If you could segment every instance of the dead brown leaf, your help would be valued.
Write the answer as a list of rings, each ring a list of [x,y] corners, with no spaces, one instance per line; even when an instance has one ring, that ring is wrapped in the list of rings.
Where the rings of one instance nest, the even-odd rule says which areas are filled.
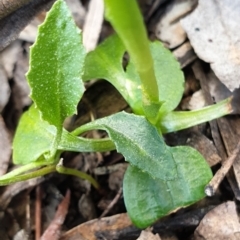
[[[186,32],[195,51],[199,57],[210,64],[217,77],[232,91],[240,85],[240,36],[239,26],[240,18],[239,12],[240,10],[240,2],[237,0],[231,0],[211,1],[199,0],[199,3],[196,9],[189,15],[185,18],[181,20],[182,25]]]
[[[193,239],[198,240],[236,240],[240,239],[240,228],[239,219],[236,210],[236,206],[234,202],[230,201],[227,202],[222,204],[218,206],[205,215],[197,229],[196,229],[194,234],[195,238]]]

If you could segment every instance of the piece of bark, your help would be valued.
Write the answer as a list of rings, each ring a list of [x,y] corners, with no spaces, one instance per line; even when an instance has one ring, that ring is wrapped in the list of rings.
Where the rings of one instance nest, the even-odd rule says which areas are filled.
[[[135,240],[140,235],[141,230],[135,227],[130,220],[126,213],[123,213],[100,219],[97,219],[86,222],[75,227],[64,234],[59,240],[95,240],[102,239],[131,240]],[[167,217],[162,219],[153,225],[153,231],[157,233],[166,231],[171,232],[182,231],[182,229],[189,230],[195,228],[200,222],[206,213],[215,207],[215,205],[209,205],[211,206],[199,208],[176,216]]]
[[[139,230],[132,225],[131,221],[127,215],[128,214],[122,213],[124,214],[120,214],[109,217],[103,218],[99,220],[97,219],[84,223],[70,230],[63,235],[60,239],[61,240],[97,240],[99,235],[100,236],[108,236],[107,240],[108,239],[120,239],[119,237],[123,237],[122,239],[126,239],[125,236],[130,232],[136,236],[139,236],[136,234],[139,234],[140,230]],[[115,237],[118,236],[117,238]]]
[[[198,150],[204,157],[208,163],[211,167],[221,162],[221,158],[218,154],[217,150],[212,141],[211,141],[204,135],[199,132],[195,131],[192,131],[188,137],[186,144],[187,145],[192,147]]]
[[[14,11],[28,3],[31,0],[17,0],[19,1],[11,0],[1,0],[0,5],[0,19],[4,18],[6,16],[12,12],[14,12]]]
[[[12,150],[11,143],[12,141],[11,136],[6,127],[3,119],[0,114],[0,176],[4,175],[7,171],[11,157]]]
[[[236,240],[240,239],[240,227],[238,215],[236,210],[236,206],[234,202],[229,201],[218,206],[206,214],[206,215],[202,220],[200,224],[196,230],[195,231],[194,236],[194,240],[227,240],[225,239],[232,240]]]
[[[231,155],[240,139],[240,137],[236,134],[236,130],[234,129],[233,128],[233,124],[230,124],[228,118],[225,117],[217,120],[221,134],[228,156],[230,156]],[[234,173],[234,177],[232,176],[231,182],[233,183],[236,179],[237,186],[235,185],[233,189],[234,189],[235,196],[239,201],[240,199],[240,156],[238,155],[233,164],[233,172],[230,171],[229,174],[230,174]]]
[[[16,39],[21,31],[37,14],[43,10],[49,9],[55,0],[31,0],[30,2],[19,8],[5,17],[0,20],[0,27],[1,31],[0,38],[0,52],[14,40]]]
[[[213,101],[209,92],[207,77],[202,68],[200,61],[196,61],[193,65],[192,68],[196,78],[200,81],[201,88],[205,99],[207,104],[209,105],[213,104]],[[212,120],[214,121],[209,122],[211,129],[211,133],[216,147],[219,155],[220,156],[224,159],[226,158],[226,155],[224,147],[218,128],[216,120]]]
[[[230,156],[239,141],[240,137],[237,137],[235,133],[237,132],[237,125],[233,123],[229,124],[229,118],[231,119],[231,117],[223,117],[212,121],[208,124],[210,124],[212,136],[216,147],[218,151],[219,156],[221,156],[223,163],[227,158],[227,156]],[[213,103],[213,101],[209,90],[207,76],[204,72],[200,62],[198,61],[194,63],[193,68],[194,73],[197,79],[199,79],[204,96],[206,101],[209,105]],[[227,177],[235,196],[240,201],[240,178],[238,172],[240,172],[240,158],[237,158],[233,164],[234,173],[231,168],[229,172],[228,171]],[[235,121],[239,121],[239,118],[236,118]],[[236,127],[233,129],[234,125]],[[234,175],[235,171],[235,177]]]

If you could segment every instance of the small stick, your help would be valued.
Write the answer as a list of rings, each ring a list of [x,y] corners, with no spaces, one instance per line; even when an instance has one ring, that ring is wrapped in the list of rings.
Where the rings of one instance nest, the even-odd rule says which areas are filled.
[[[228,172],[229,170],[232,166],[235,160],[240,152],[240,142],[239,142],[233,152],[230,156],[222,165],[222,166],[217,172],[209,183],[205,188],[205,194],[210,197],[214,196],[215,193],[221,182]]]
[[[122,192],[122,186],[118,191],[118,192],[114,198],[108,206],[101,215],[100,218],[101,218],[105,217],[112,208],[117,202],[121,196]]]
[[[42,192],[41,185],[38,185],[36,188],[36,193],[35,210],[35,240],[39,240],[41,236],[41,217],[42,201],[41,203],[42,196]]]

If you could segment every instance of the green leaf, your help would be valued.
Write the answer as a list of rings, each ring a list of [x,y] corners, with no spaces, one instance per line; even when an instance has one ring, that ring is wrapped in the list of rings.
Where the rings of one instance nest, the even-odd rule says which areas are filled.
[[[165,48],[161,42],[157,41],[150,44],[150,48],[154,61],[154,66],[156,77],[158,84],[159,96],[159,100],[162,104],[159,115],[165,113],[170,112],[176,108],[180,101],[182,97],[184,89],[184,76],[182,71],[181,71],[179,62],[175,58],[173,54],[166,48]]]
[[[138,77],[138,83],[137,83],[130,78],[126,78],[126,74],[123,69],[122,65],[122,61],[123,55],[125,51],[125,48],[120,39],[117,35],[112,35],[99,45],[95,50],[88,53],[85,60],[85,67],[84,71],[83,80],[85,81],[98,78],[99,79],[104,79],[110,82],[121,94],[124,98],[130,105],[133,109],[137,108],[131,103],[133,103],[133,99],[136,99],[136,91],[133,91],[133,89],[138,89],[136,84],[140,85],[139,75]],[[140,104],[140,109],[142,108],[141,103],[141,93],[140,88],[137,92],[139,101],[134,101],[139,107]]]
[[[156,128],[147,121],[145,117],[139,116],[133,114],[129,114],[124,112],[121,112],[105,118],[100,119],[80,127],[84,131],[95,129],[101,129],[106,130],[109,135],[110,139],[115,143],[117,151],[121,153],[125,158],[129,162],[133,165],[148,173],[155,178],[159,178],[164,180],[169,179],[174,179],[176,176],[176,165],[171,152],[167,146],[166,146],[162,137],[158,132]]]
[[[160,179],[154,179],[147,173],[134,166],[129,166],[124,176],[123,189],[124,199],[128,214],[135,225],[140,228],[145,228],[152,224],[160,218],[171,213],[179,208],[187,206],[205,197],[204,189],[205,185],[209,182],[212,177],[211,170],[202,156],[195,150],[189,147],[175,147],[170,148],[177,166],[177,176],[175,179],[168,181],[164,181]]]
[[[120,39],[115,34],[106,40],[93,51],[87,54],[84,74],[83,79],[88,80],[98,78],[107,80],[114,85],[129,104],[133,111],[137,114],[143,115],[141,85],[140,78],[131,60],[131,58],[125,73],[122,66],[122,59],[125,49]],[[162,104],[160,111],[160,114],[171,111],[176,108],[180,101],[184,90],[183,85],[184,81],[184,77],[179,64],[170,51],[163,46],[161,42],[156,41],[150,44],[151,55],[153,56],[155,72],[158,84],[159,100]]]
[[[52,153],[54,153],[58,150],[81,152],[109,151],[115,149],[114,143],[109,139],[88,139],[80,137],[75,136],[63,129],[61,139],[58,145],[55,145],[55,140],[57,137],[57,130],[55,126],[51,125],[46,121],[42,120],[39,110],[32,106],[28,111],[24,113],[20,120],[16,133],[14,137],[13,146],[13,160],[15,164],[27,164],[38,160],[42,155],[47,162],[51,161]]]
[[[30,56],[30,68],[27,76],[31,89],[31,97],[42,114],[43,119],[54,125],[59,129],[62,129],[62,124],[65,118],[70,115],[76,113],[76,107],[84,91],[84,86],[81,80],[81,76],[83,71],[83,66],[85,55],[85,51],[82,44],[80,31],[76,26],[69,10],[66,4],[63,0],[57,0],[47,15],[46,19],[39,29],[37,40],[31,49]]]
[[[86,57],[85,64],[85,69],[83,79],[85,81],[98,78],[99,79],[104,79],[108,81],[115,86],[115,87],[129,104],[135,113],[143,114],[142,103],[141,89],[140,88],[141,84],[139,76],[135,69],[127,75],[123,68],[122,63],[123,59],[123,55],[125,51],[125,48],[119,37],[117,35],[113,35],[108,38],[102,43],[93,51],[88,53]]]
[[[23,114],[21,118],[16,132],[14,137],[13,146],[13,162],[16,164],[25,164],[33,162],[37,160],[44,154],[47,156],[50,152],[56,152],[56,148],[54,143],[57,133],[56,127],[41,119],[39,110],[32,106],[28,111]]]

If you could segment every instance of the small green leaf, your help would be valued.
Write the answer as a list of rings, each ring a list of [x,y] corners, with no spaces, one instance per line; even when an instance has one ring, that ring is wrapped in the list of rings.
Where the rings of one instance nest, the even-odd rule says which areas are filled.
[[[126,74],[126,73],[123,69],[122,63],[123,61],[123,55],[125,51],[125,48],[119,37],[117,35],[113,35],[108,38],[102,43],[93,51],[88,53],[86,57],[85,66],[85,71],[83,77],[84,81],[98,78],[99,79],[104,79],[108,81],[115,86],[115,87],[121,94],[131,107],[135,113],[139,114],[143,114],[142,104],[141,85],[140,79],[135,69],[131,68],[130,72]]]
[[[44,154],[48,154],[51,152],[56,152],[55,143],[54,145],[56,134],[57,136],[57,131],[56,127],[41,119],[39,111],[33,105],[28,111],[24,113],[20,120],[17,130],[14,137],[13,146],[13,162],[16,164],[27,164],[33,162],[37,160]]]
[[[122,66],[123,56],[125,49],[120,39],[117,35],[112,35],[99,45],[97,47],[94,51],[88,53],[85,60],[85,68],[83,78],[84,82],[85,81],[98,78],[99,79],[104,79],[110,82],[121,94],[128,103],[135,109],[131,104],[135,98],[135,93],[131,90],[137,88],[136,83],[130,79],[126,79],[126,75],[124,71]],[[141,105],[141,92],[139,89],[140,97],[137,103]],[[140,80],[139,83],[140,86]]]
[[[129,114],[124,112],[121,112],[98,120],[82,126],[85,130],[100,129],[106,130],[109,135],[110,139],[115,143],[117,151],[121,153],[125,158],[129,162],[133,165],[148,173],[155,178],[159,178],[163,180],[170,179],[174,179],[176,176],[176,165],[171,152],[165,144],[163,139],[155,127],[148,122],[145,117],[139,116],[133,114]]]
[[[128,214],[135,225],[140,228],[145,228],[152,224],[160,218],[169,214],[179,208],[187,206],[205,197],[204,189],[205,185],[209,182],[212,177],[211,170],[202,156],[195,150],[189,147],[172,147],[171,151],[177,165],[177,175],[176,179],[164,181],[160,179],[154,179],[147,173],[134,166],[129,166],[124,176],[123,189],[124,199]]]
[[[37,40],[31,49],[30,56],[30,68],[27,76],[31,89],[31,97],[42,114],[43,119],[54,125],[59,129],[62,129],[62,124],[65,118],[70,115],[76,113],[76,107],[84,91],[84,86],[82,82],[81,77],[83,70],[83,66],[85,55],[85,51],[82,44],[80,31],[76,26],[69,10],[64,0],[57,0],[47,15],[46,19],[39,29]]]

